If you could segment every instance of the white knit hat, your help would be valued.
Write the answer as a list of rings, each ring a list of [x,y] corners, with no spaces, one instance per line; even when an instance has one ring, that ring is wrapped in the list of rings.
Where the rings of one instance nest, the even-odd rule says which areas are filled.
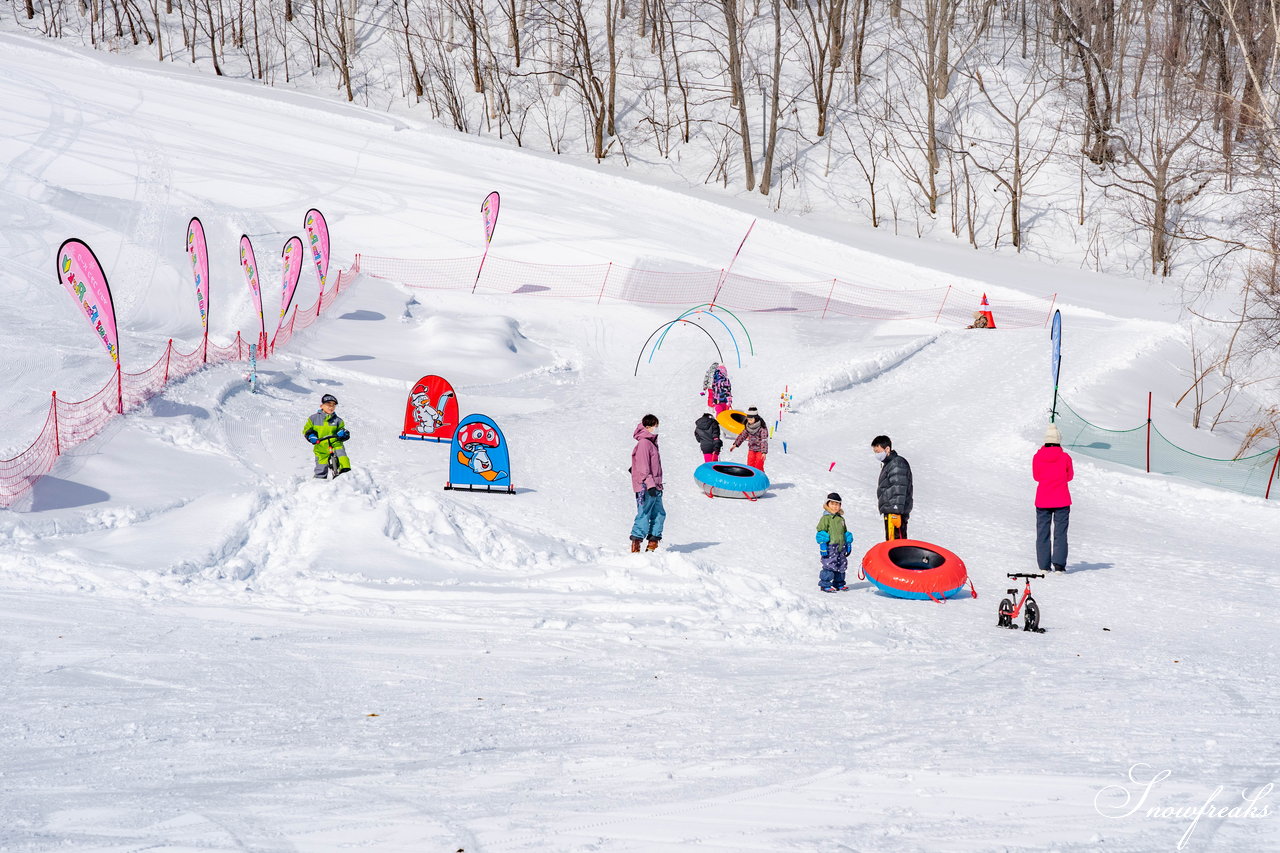
[[[1062,439],[1061,434],[1056,425],[1051,423],[1047,428],[1044,437],[1044,444],[1062,444]]]

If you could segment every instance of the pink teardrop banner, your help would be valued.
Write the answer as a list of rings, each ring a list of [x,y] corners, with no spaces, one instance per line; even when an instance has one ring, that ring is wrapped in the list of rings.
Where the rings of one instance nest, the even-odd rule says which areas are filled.
[[[202,359],[207,361],[209,292],[209,268],[206,236],[201,222],[198,217],[193,217],[189,224],[186,241],[186,249],[191,265],[195,286],[197,306],[200,314],[203,331]]]
[[[309,249],[318,277],[321,295],[325,289],[330,256],[330,243],[329,230],[324,215],[317,209],[311,209],[304,215],[304,229],[307,236],[306,244]]]
[[[57,271],[59,279],[77,303],[88,321],[102,342],[112,360],[118,367],[120,363],[118,332],[112,296],[107,279],[96,256],[87,244],[77,239],[70,239],[63,242],[57,253]]]
[[[296,236],[289,239],[283,247],[282,258],[281,307],[276,331],[273,337],[273,345],[293,300],[300,278],[304,253],[302,240]]]
[[[260,351],[264,352],[265,358],[265,324],[258,268],[251,241],[247,235],[242,235],[240,243],[240,263],[252,295],[254,307],[260,320]]]
[[[486,243],[472,291],[474,293],[480,277],[491,241],[495,230],[500,207],[500,196],[497,191],[493,191],[485,199],[481,207]]]

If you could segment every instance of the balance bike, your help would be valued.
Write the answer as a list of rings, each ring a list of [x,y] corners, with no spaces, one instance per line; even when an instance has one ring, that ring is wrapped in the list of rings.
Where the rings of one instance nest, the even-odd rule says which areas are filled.
[[[1026,579],[1021,598],[1017,599],[1018,589],[1012,588],[1007,590],[1008,594],[1018,600],[1016,606],[1010,598],[1003,598],[999,605],[998,626],[1017,630],[1014,621],[1025,611],[1023,630],[1044,634],[1045,629],[1039,627],[1040,612],[1037,603],[1031,596],[1030,578],[1044,578],[1045,574],[1008,573],[1007,577],[1015,579],[1019,578]]]
[[[338,454],[331,443],[337,436],[329,436],[316,443],[330,442],[327,463],[327,479],[335,479],[340,475],[341,471]]]

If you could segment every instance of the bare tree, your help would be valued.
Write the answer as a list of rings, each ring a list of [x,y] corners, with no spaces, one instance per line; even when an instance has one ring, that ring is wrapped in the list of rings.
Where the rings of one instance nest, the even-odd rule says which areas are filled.
[[[731,89],[731,106],[737,109],[746,190],[751,191],[755,186],[755,173],[744,84],[744,77],[741,41],[743,28],[738,15],[738,0],[718,0],[724,18],[727,49],[727,68]]]
[[[800,32],[810,89],[813,95],[817,116],[816,134],[821,137],[826,134],[828,113],[837,71],[843,60],[845,30],[848,14],[848,0],[803,0],[788,5],[791,16]]]
[[[584,0],[539,0],[541,7],[547,14],[547,24],[555,34],[558,47],[565,52],[564,68],[560,75],[577,91],[586,121],[590,150],[597,161],[604,159],[607,153],[606,138],[610,135],[613,122],[610,94],[614,89],[617,74],[616,57],[613,53],[610,37],[606,37],[604,69],[600,65],[599,52],[593,38],[594,31],[588,22]],[[611,21],[614,0],[606,0]]]
[[[1045,124],[1036,120],[1038,105],[1054,91],[1051,83],[1034,73],[1016,81],[1006,71],[1005,56],[988,65],[986,76],[977,67],[963,73],[973,82],[984,103],[996,118],[1005,138],[999,142],[971,142],[957,146],[956,151],[997,182],[1008,198],[1011,243],[1020,252],[1023,247],[1023,210],[1028,184],[1051,157],[1056,137]]]
[[[1082,101],[1084,116],[1082,151],[1095,164],[1107,163],[1113,156],[1108,143],[1122,93],[1118,78],[1122,69],[1121,59],[1127,38],[1124,22],[1114,0],[1054,0],[1054,28],[1057,38],[1066,43],[1079,69],[1083,86]]]
[[[1181,236],[1180,219],[1188,204],[1202,192],[1212,179],[1213,173],[1205,161],[1205,148],[1199,132],[1208,119],[1204,116],[1183,117],[1174,107],[1175,98],[1155,95],[1138,102],[1129,128],[1109,131],[1106,138],[1119,147],[1124,161],[1093,181],[1099,186],[1120,191],[1138,203],[1137,221],[1147,229],[1151,275],[1170,275],[1174,240]]]
[[[767,133],[764,142],[764,159],[759,188],[761,194],[768,195],[771,188],[773,167],[777,145],[781,92],[782,62],[783,58],[782,39],[782,20],[780,0],[772,0],[772,15],[774,23],[773,58],[770,76],[771,88],[769,103],[769,121]]]

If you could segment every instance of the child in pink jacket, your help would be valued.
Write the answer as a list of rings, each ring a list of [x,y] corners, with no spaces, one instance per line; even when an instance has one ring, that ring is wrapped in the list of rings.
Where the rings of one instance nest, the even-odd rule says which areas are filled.
[[[1074,477],[1072,459],[1061,447],[1062,438],[1058,429],[1052,422],[1047,428],[1043,445],[1032,458],[1032,473],[1037,485],[1035,504],[1037,534],[1036,547],[1039,570],[1065,572],[1068,551],[1067,538],[1071,500],[1068,484]]]
[[[635,553],[641,550],[641,542],[647,539],[646,551],[655,551],[662,536],[666,513],[662,502],[663,486],[663,473],[658,444],[659,419],[654,414],[646,414],[637,426],[633,434],[636,443],[633,449],[630,468],[632,492],[636,495],[637,512],[631,533],[631,552]]]

